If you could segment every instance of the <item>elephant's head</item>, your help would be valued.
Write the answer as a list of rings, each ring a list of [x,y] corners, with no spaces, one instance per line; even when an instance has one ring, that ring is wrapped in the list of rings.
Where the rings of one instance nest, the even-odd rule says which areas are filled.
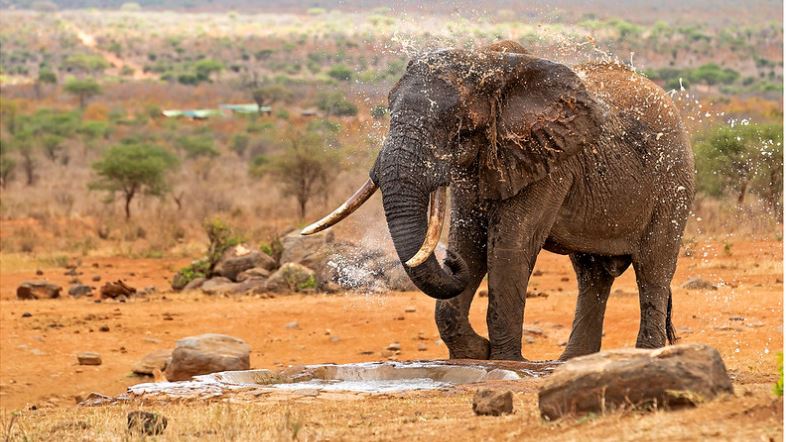
[[[389,94],[390,129],[381,151],[370,173],[370,180],[348,201],[326,218],[304,229],[303,234],[310,234],[328,227],[349,214],[373,194],[377,188],[381,189],[386,217],[398,256],[415,285],[431,297],[445,300],[463,292],[467,282],[467,269],[461,257],[449,249],[443,267],[433,255],[439,237],[445,213],[445,187],[455,180],[468,176],[476,177],[481,199],[508,199],[531,183],[544,177],[560,162],[586,147],[597,137],[602,116],[599,106],[588,94],[578,76],[566,66],[530,56],[517,43],[505,42],[479,50],[444,50],[431,53],[411,61],[402,77]]]

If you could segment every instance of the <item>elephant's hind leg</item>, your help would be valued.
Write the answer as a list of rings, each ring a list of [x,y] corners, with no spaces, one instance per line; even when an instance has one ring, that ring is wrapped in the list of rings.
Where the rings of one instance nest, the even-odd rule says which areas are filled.
[[[588,254],[572,254],[570,257],[577,277],[579,289],[574,320],[568,344],[560,359],[564,360],[600,351],[602,337],[604,316],[611,287],[615,277],[620,275],[627,267],[631,261],[630,257],[612,257]]]

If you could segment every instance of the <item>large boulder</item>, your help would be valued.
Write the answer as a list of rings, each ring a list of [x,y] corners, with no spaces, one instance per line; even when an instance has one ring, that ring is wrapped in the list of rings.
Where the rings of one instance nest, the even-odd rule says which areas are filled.
[[[283,265],[274,273],[270,277],[267,281],[265,287],[267,291],[276,292],[302,292],[308,290],[312,290],[317,288],[317,284],[315,272],[309,268],[299,264],[290,262]]]
[[[238,275],[243,272],[252,268],[259,267],[269,271],[276,267],[275,260],[267,254],[252,249],[245,245],[238,245],[228,249],[216,265],[213,271],[214,274],[228,278],[233,281],[237,281]]]
[[[328,258],[331,252],[331,246],[336,241],[333,232],[328,230],[316,234],[305,236],[296,231],[289,233],[281,239],[283,249],[280,261],[282,264],[289,263],[295,263],[303,265],[310,268],[321,268]]]
[[[22,300],[49,299],[59,298],[62,287],[45,281],[26,281],[21,283],[17,290],[17,298]]]
[[[178,340],[165,373],[167,380],[174,381],[188,380],[193,376],[223,371],[246,370],[250,369],[250,346],[241,339],[221,334],[204,334],[198,336],[188,337]]]
[[[173,351],[169,349],[163,349],[161,350],[157,350],[145,356],[132,367],[132,372],[139,375],[148,376],[153,376],[155,370],[160,370],[162,373],[166,368],[171,360]]]
[[[697,405],[722,393],[733,393],[733,388],[724,364],[717,350],[705,345],[692,344],[667,347],[655,350],[629,349],[616,350],[598,353],[573,359],[558,368],[548,378],[539,392],[539,406],[542,417],[552,420],[570,414],[599,413],[621,407],[668,407],[672,408]]]

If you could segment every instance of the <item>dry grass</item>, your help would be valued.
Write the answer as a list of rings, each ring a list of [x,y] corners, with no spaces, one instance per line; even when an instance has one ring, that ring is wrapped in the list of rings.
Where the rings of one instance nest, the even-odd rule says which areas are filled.
[[[782,409],[772,397],[766,385],[738,387],[738,395],[719,398],[697,409],[648,413],[622,412],[565,419],[552,423],[541,420],[537,410],[537,394],[531,391],[520,391],[514,395],[514,415],[498,417],[475,417],[471,410],[472,388],[451,392],[412,393],[395,396],[320,398],[305,397],[284,399],[276,396],[262,397],[251,403],[228,400],[219,402],[163,403],[148,405],[134,403],[92,408],[62,409],[45,409],[2,414],[2,436],[7,440],[107,441],[112,440],[143,440],[126,432],[126,416],[129,411],[140,409],[161,413],[168,418],[169,424],[163,435],[155,439],[165,441],[196,440],[235,441],[390,440],[645,440],[697,440],[709,438],[716,440],[777,440],[782,438]]]

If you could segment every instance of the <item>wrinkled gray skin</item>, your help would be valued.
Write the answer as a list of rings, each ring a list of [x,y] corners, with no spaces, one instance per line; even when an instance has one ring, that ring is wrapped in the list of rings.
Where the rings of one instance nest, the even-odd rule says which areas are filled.
[[[406,269],[413,282],[428,295],[437,299],[435,319],[452,358],[522,360],[522,318],[529,278],[540,249],[569,255],[577,274],[579,291],[572,331],[563,359],[600,350],[604,312],[613,280],[633,263],[640,295],[641,317],[636,347],[658,348],[673,340],[670,283],[675,270],[680,241],[694,193],[692,156],[687,136],[674,105],[662,89],[626,68],[610,64],[590,64],[572,68],[530,56],[516,43],[503,42],[476,51],[443,50],[414,59],[388,97],[391,117],[389,134],[369,176],[381,189],[387,221],[399,258],[404,263],[418,251],[426,234],[429,194],[439,186],[450,185],[451,204],[448,258],[441,264],[433,255],[421,266]],[[488,272],[488,340],[476,334],[468,320],[468,310],[478,286]]]

